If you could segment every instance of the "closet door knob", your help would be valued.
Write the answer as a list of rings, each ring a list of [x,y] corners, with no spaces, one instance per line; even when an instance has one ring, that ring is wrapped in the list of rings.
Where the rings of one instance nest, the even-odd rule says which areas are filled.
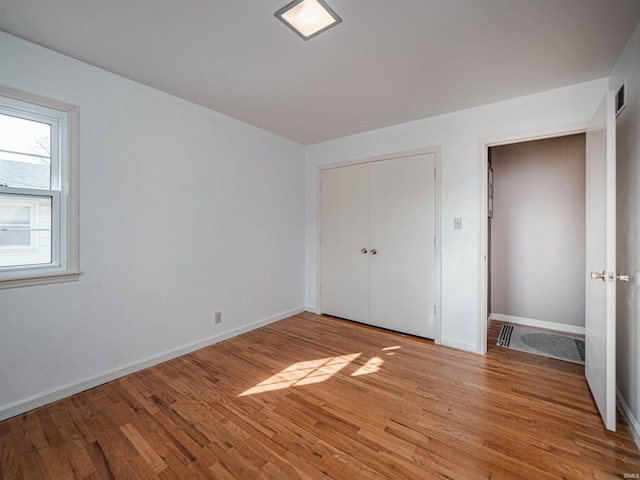
[[[365,248],[362,248],[361,251],[362,254],[365,254],[369,251]]]
[[[375,255],[377,254],[377,250],[375,249],[371,249],[370,253],[372,254],[370,255]]]

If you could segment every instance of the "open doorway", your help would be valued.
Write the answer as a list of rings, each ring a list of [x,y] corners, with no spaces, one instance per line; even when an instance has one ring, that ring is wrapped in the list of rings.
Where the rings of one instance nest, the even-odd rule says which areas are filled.
[[[478,162],[478,196],[480,219],[479,223],[478,260],[478,327],[477,331],[478,339],[478,353],[486,354],[488,345],[489,314],[493,313],[489,309],[489,234],[489,153],[491,148],[500,146],[531,142],[548,139],[583,134],[587,131],[587,123],[562,127],[555,127],[527,133],[517,133],[484,138],[480,140]]]
[[[562,332],[584,334],[584,320],[585,290],[584,286],[585,256],[585,134],[576,134],[552,138],[490,147],[488,154],[488,291],[487,300],[489,319],[525,326],[544,328]]]

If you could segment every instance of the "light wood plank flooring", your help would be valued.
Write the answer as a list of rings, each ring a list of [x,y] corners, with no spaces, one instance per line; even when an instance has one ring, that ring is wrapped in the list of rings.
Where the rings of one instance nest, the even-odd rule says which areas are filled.
[[[640,455],[624,424],[619,423],[617,434],[604,430],[584,379],[582,366],[492,346],[500,325],[491,324],[489,355],[482,356],[435,345],[430,341],[388,332],[329,317],[302,314],[165,363],[0,423],[0,478],[5,479],[275,479],[394,479],[605,479],[640,473]]]

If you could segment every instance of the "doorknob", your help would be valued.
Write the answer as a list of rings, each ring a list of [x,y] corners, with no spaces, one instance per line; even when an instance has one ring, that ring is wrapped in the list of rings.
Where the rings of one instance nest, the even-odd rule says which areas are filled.
[[[369,251],[365,248],[362,248],[361,251],[362,254],[365,254]]]
[[[370,253],[373,255],[376,255],[377,254],[377,250],[375,249],[371,249]]]
[[[607,274],[604,270],[602,273],[596,272],[591,272],[591,279],[597,280],[598,279],[602,279],[600,280],[606,281],[606,280],[608,276]],[[617,276],[616,274],[616,279],[620,282],[629,282],[629,275],[619,274]],[[613,274],[609,275],[610,279],[610,281],[613,281]]]

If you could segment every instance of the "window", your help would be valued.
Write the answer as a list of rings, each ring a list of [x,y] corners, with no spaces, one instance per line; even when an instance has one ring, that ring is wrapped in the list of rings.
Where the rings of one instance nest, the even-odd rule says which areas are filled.
[[[4,288],[76,280],[78,275],[77,218],[77,188],[75,183],[77,166],[77,110],[74,106],[0,86],[0,288]]]

